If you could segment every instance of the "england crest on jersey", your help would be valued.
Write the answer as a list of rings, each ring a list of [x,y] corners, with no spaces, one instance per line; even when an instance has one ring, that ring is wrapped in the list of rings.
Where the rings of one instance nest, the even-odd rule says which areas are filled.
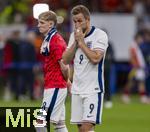
[[[92,47],[92,41],[88,41],[87,43],[87,47],[91,49]]]

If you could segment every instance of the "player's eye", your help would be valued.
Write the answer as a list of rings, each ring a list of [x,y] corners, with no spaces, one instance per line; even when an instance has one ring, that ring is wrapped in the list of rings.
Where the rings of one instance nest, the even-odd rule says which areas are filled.
[[[44,24],[44,22],[39,22],[42,24]]]
[[[81,23],[83,21],[81,20],[74,20],[74,23]]]

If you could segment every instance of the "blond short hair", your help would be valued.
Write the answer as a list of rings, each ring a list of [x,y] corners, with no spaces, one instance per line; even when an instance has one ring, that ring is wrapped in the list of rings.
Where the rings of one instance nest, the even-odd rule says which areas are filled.
[[[51,11],[47,11],[40,14],[38,18],[46,21],[53,21],[55,26],[57,23],[57,17],[56,13],[50,10]]]

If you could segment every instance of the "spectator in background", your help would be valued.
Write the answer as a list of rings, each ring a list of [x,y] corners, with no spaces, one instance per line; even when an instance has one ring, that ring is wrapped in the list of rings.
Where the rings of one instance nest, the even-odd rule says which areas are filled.
[[[43,75],[43,64],[44,58],[40,52],[41,43],[43,42],[43,37],[39,31],[37,31],[35,32],[36,36],[36,37],[34,41],[34,45],[36,53],[36,61],[37,63],[35,67],[34,68],[35,74],[33,75],[35,75],[34,90],[34,95],[36,99],[38,99],[42,97],[43,89],[44,85],[43,87],[44,82]]]
[[[139,46],[140,46],[140,45],[143,41],[143,37],[141,33],[142,32],[138,32],[135,37],[135,39],[130,48],[130,55],[131,68],[132,68],[130,72],[128,77],[128,81],[126,85],[125,84],[124,92],[122,98],[123,102],[126,103],[130,103],[130,99],[129,95],[131,91],[131,88],[133,88],[133,86],[138,85],[135,87],[137,87],[140,94],[140,99],[141,103],[147,103],[145,104],[149,103],[148,97],[146,96],[145,79],[145,68],[146,66],[144,58]]]
[[[5,38],[3,34],[2,33],[1,31],[0,34],[0,90],[4,84],[5,86],[5,75],[3,71],[3,62],[4,56],[3,58],[5,44]]]
[[[145,12],[144,3],[143,4],[142,0],[137,0],[134,2],[133,11],[133,12],[137,17],[139,19],[142,17]]]
[[[19,46],[19,67],[20,65],[19,70],[20,68],[19,77],[19,100],[23,100],[27,99],[26,92],[29,91],[30,95],[30,99],[33,100],[34,98],[33,90],[34,84],[34,68],[36,61],[36,54],[34,46],[35,34],[33,31],[28,31],[26,35],[26,40],[22,40],[20,45]]]
[[[4,49],[4,68],[6,75],[7,84],[6,84],[7,86],[5,90],[6,90],[4,97],[5,100],[10,100],[12,96],[9,95],[11,94],[7,94],[11,91],[11,93],[13,93],[15,97],[15,99],[18,99],[19,90],[18,85],[19,74],[18,67],[19,59],[18,48],[21,42],[20,39],[20,31],[18,30],[16,30],[12,32],[11,36],[6,42]]]
[[[2,69],[3,61],[3,54],[5,45],[5,41],[4,43],[5,40],[4,35],[3,36],[2,32],[0,32],[0,71]]]
[[[146,65],[146,88],[148,96],[150,97],[150,31],[149,30],[145,30],[144,33],[144,41],[141,45],[140,47],[142,51],[145,61]]]

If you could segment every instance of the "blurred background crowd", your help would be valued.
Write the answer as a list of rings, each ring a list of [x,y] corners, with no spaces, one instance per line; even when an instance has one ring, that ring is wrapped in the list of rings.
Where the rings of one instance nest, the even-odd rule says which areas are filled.
[[[42,57],[39,52],[40,48],[43,38],[37,29],[37,20],[33,18],[33,14],[32,10],[34,4],[39,3],[45,3],[49,5],[50,9],[54,10],[57,14],[59,16],[57,28],[61,33],[66,41],[67,43],[69,38],[72,27],[72,23],[70,20],[70,11],[74,5],[81,4],[86,5],[89,9],[91,14],[97,13],[98,15],[113,14],[124,16],[131,15],[136,18],[136,30],[134,30],[134,35],[129,37],[133,38],[130,43],[130,48],[126,50],[128,50],[129,58],[122,60],[117,60],[115,56],[115,52],[117,52],[114,47],[114,42],[110,40],[110,45],[107,52],[106,57],[105,66],[106,94],[105,98],[108,103],[106,107],[112,107],[111,96],[117,93],[122,93],[121,99],[126,103],[130,103],[130,94],[135,93],[139,93],[140,97],[140,101],[143,103],[150,103],[150,0],[6,0],[4,1],[0,1],[0,69],[0,90],[1,96],[5,100],[12,100],[10,99],[23,100],[30,99],[32,100],[41,98],[42,94],[43,84]],[[109,34],[109,30],[105,27],[105,31]],[[123,36],[125,40],[127,36]],[[124,51],[124,47],[120,50]],[[122,45],[121,42],[118,46]]]

